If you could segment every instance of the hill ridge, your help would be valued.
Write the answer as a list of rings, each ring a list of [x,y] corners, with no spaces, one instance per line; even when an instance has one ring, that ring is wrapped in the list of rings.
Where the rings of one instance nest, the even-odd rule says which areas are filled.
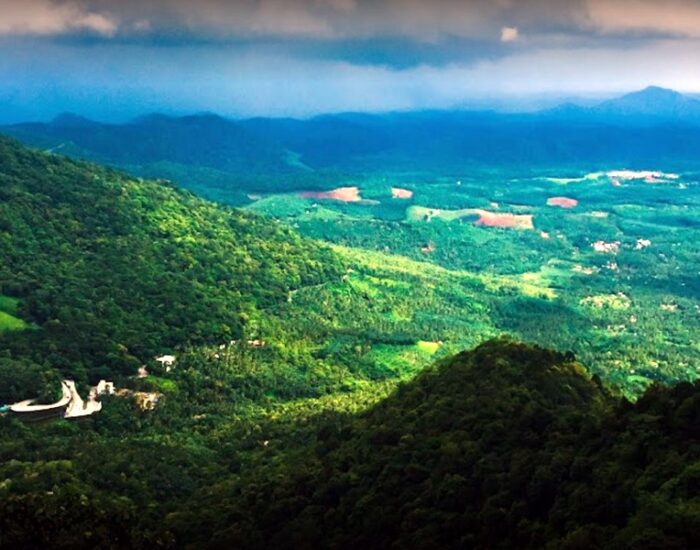
[[[52,348],[56,366],[77,374],[77,380],[134,373],[139,364],[162,352],[191,345],[225,341],[242,336],[246,319],[255,311],[286,300],[289,291],[340,276],[340,263],[331,250],[300,238],[297,234],[252,214],[209,203],[167,183],[137,180],[110,169],[26,149],[11,139],[0,137],[0,214],[4,256],[0,271],[0,294],[20,299],[22,318],[44,329],[2,336],[3,344],[20,356],[29,356],[42,363]]]
[[[286,462],[256,468],[232,484],[223,484],[196,496],[194,509],[209,509],[224,501],[216,516],[207,514],[198,539],[191,526],[203,518],[196,512],[184,512],[171,517],[174,531],[195,545],[211,539],[245,549],[267,544],[278,547],[377,548],[411,547],[434,548],[635,548],[645,540],[649,548],[664,548],[671,540],[680,548],[691,548],[696,535],[691,523],[699,517],[688,508],[695,497],[692,490],[679,489],[692,478],[699,448],[687,445],[699,435],[693,423],[700,413],[700,383],[652,389],[634,406],[609,394],[570,355],[498,338],[444,360],[404,385],[375,407],[349,421],[331,419],[317,431],[315,443],[288,452]],[[662,505],[685,517],[683,522],[657,512]],[[671,455],[680,457],[673,468],[663,468],[664,460]],[[644,439],[649,447],[634,447]]]

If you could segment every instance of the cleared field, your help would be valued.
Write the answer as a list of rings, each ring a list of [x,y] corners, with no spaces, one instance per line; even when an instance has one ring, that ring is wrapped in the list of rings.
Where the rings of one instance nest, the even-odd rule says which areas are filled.
[[[412,206],[407,211],[407,220],[414,222],[429,222],[434,219],[439,219],[443,221],[450,222],[460,220],[467,218],[473,218],[473,224],[479,226],[527,230],[534,228],[533,219],[533,215],[526,214],[499,213],[481,209],[469,209],[449,210],[421,207],[423,206]]]
[[[29,326],[24,321],[6,313],[0,311],[0,332],[6,332],[26,329]]]
[[[392,187],[392,198],[397,199],[401,199],[405,200],[413,198],[413,191],[406,189],[396,187]]]
[[[299,197],[307,199],[328,200],[334,200],[342,202],[360,202],[362,199],[358,187],[342,187],[330,191],[322,192],[303,192],[299,193]]]
[[[578,206],[578,200],[572,198],[566,197],[552,197],[547,200],[547,206],[555,206],[568,209]]]

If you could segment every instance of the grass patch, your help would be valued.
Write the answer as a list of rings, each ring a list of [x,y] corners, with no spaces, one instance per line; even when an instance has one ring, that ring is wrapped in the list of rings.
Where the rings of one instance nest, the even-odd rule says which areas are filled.
[[[8,297],[9,296],[0,295],[0,311],[7,313],[11,315],[15,315],[17,311],[19,302],[16,298]]]
[[[24,321],[16,316],[19,302],[17,299],[6,296],[0,295],[0,333],[13,331],[24,330],[30,326]]]
[[[430,208],[416,205],[410,207],[407,211],[407,221],[412,222],[428,221],[434,218],[449,222],[458,220],[468,216],[474,216],[476,220],[478,216],[475,209],[446,210],[437,208]]]
[[[177,384],[174,380],[160,377],[156,376],[149,376],[147,380],[149,384],[154,390],[163,392],[164,393],[173,393],[177,391]]]
[[[432,362],[433,356],[439,345],[431,342],[419,342],[415,345],[411,346],[389,345],[382,344],[373,346],[366,358],[371,360],[377,367],[379,371],[383,371],[387,378],[406,379],[411,378]]]
[[[440,343],[436,342],[423,341],[419,341],[416,346],[417,350],[421,352],[430,354],[432,355],[436,353],[440,347]]]
[[[29,326],[26,322],[7,313],[3,311],[0,311],[0,333],[14,331],[23,330],[29,327]]]

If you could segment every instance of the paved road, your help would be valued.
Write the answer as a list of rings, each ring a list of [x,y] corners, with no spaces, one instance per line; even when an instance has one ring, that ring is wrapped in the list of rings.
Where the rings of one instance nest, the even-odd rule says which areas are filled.
[[[66,380],[64,383],[69,389],[71,395],[71,399],[65,414],[65,418],[74,418],[88,416],[101,410],[102,404],[97,399],[97,393],[94,387],[91,391],[87,402],[83,401],[79,394],[73,381]]]
[[[97,388],[92,388],[87,401],[84,401],[79,394],[73,380],[63,380],[61,384],[62,390],[62,398],[58,401],[52,404],[44,405],[39,405],[35,404],[36,399],[31,399],[16,403],[10,406],[11,412],[22,414],[54,411],[58,412],[65,408],[64,418],[77,418],[91,415],[102,409],[102,404],[98,400],[98,395]]]
[[[10,406],[10,411],[17,413],[28,413],[49,411],[62,408],[69,404],[72,398],[72,394],[69,382],[74,385],[72,381],[62,381],[62,398],[56,403],[45,405],[38,405],[34,404],[37,399],[31,399],[16,403]]]

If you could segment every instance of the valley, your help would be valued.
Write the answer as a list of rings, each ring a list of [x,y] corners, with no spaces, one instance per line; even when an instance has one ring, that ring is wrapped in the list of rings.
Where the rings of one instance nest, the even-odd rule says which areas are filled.
[[[331,198],[302,200],[293,195],[266,195],[251,203],[246,209],[282,220],[308,236],[353,249],[371,250],[380,265],[383,254],[411,258],[418,272],[431,264],[443,268],[445,274],[466,273],[485,284],[480,299],[486,303],[495,331],[573,351],[594,371],[632,397],[654,381],[693,380],[699,375],[700,357],[693,343],[699,311],[697,273],[687,273],[683,266],[698,265],[699,257],[694,242],[700,236],[698,191],[699,183],[696,174],[668,174],[658,171],[612,170],[572,177],[537,176],[517,179],[489,170],[456,179],[392,176],[356,182],[363,197],[371,198],[371,204],[351,204]],[[410,198],[395,199],[393,190],[398,186],[411,192]],[[653,340],[647,335],[662,332],[666,338]],[[624,300],[611,300],[608,296],[624,296]]]
[[[306,526],[304,516],[336,526],[333,542],[380,540],[384,526],[315,516],[319,502],[347,518],[358,494],[374,494],[364,481],[389,468],[376,490],[385,504],[363,503],[371,516],[399,517],[391,496],[397,483],[443,505],[413,503],[406,509],[444,525],[458,520],[452,515],[432,516],[442,506],[461,506],[436,477],[440,498],[420,484],[435,472],[455,477],[496,453],[524,452],[502,427],[515,410],[535,426],[528,436],[546,443],[573,470],[575,453],[587,454],[591,469],[609,459],[625,465],[630,451],[623,443],[608,455],[589,449],[601,442],[575,434],[578,425],[640,439],[635,427],[647,408],[665,407],[681,430],[692,430],[696,380],[700,377],[699,310],[700,173],[676,161],[631,169],[625,164],[498,166],[471,163],[465,168],[407,170],[404,163],[348,172],[340,164],[319,169],[305,154],[293,157],[312,177],[288,180],[289,173],[258,174],[252,180],[224,179],[213,187],[195,165],[182,164],[178,177],[193,178],[189,187],[221,201],[212,203],[174,184],[27,148],[0,137],[0,238],[4,260],[0,268],[0,406],[32,400],[37,408],[60,401],[64,380],[74,381],[70,395],[90,395],[90,416],[77,404],[78,423],[63,417],[28,425],[7,406],[0,418],[0,498],[0,547],[19,543],[30,524],[48,526],[37,538],[66,547],[85,542],[121,546],[199,547],[209,542],[254,549],[264,542],[285,548],[322,535]],[[582,524],[601,527],[587,541],[603,546],[608,533],[634,541],[634,529],[620,531],[619,523],[640,521],[622,513],[612,524],[551,496],[525,504],[530,510],[562,508]],[[617,482],[558,474],[554,465],[536,475],[532,466],[550,458],[526,454],[527,476],[581,492],[583,483],[595,487],[588,500],[596,506]],[[694,453],[657,426],[651,428],[654,448],[676,444],[679,463],[663,478],[686,484]],[[513,537],[568,541],[560,525],[541,535],[537,513]],[[454,434],[447,419],[461,401],[484,409],[485,419],[459,416],[466,423]],[[460,494],[472,494],[486,510],[493,494],[454,477]],[[94,395],[99,380],[113,380],[118,392]],[[549,428],[566,432],[569,444],[545,435]],[[646,473],[628,466],[625,475],[637,480]],[[312,496],[296,488],[308,482],[318,489]],[[420,388],[435,385],[444,398]],[[481,518],[479,529],[491,529],[491,520]],[[369,459],[370,449],[380,450],[376,463]],[[627,427],[615,424],[616,417],[630,419]],[[486,404],[473,384],[490,396]],[[496,483],[484,469],[479,478]],[[692,537],[679,526],[675,536]],[[280,528],[276,513],[289,520]],[[526,491],[545,490],[533,482]]]
[[[700,0],[26,0],[0,0],[0,550],[696,550],[700,548],[700,71]]]

